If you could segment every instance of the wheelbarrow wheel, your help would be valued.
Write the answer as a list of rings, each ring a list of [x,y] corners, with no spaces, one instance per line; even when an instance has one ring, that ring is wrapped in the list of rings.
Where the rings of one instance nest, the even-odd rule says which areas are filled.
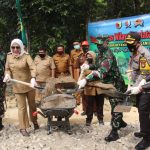
[[[70,135],[72,135],[74,133],[70,130],[69,130],[66,132]]]
[[[52,131],[48,131],[47,135],[48,135],[52,134]]]

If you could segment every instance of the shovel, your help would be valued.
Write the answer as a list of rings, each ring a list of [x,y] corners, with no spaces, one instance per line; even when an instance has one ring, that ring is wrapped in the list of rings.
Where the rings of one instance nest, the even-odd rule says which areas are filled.
[[[14,79],[10,79],[10,81],[17,83],[19,83],[30,87],[34,89],[36,89],[43,90],[44,88],[39,86],[35,86],[33,87],[35,88],[31,87],[31,84],[26,82]]]

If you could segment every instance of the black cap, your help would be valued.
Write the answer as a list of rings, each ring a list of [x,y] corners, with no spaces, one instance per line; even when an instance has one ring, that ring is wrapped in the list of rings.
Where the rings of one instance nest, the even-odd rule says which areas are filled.
[[[130,44],[132,44],[136,41],[140,41],[141,39],[140,33],[139,35],[137,32],[129,32],[126,37],[125,42],[125,43]]]

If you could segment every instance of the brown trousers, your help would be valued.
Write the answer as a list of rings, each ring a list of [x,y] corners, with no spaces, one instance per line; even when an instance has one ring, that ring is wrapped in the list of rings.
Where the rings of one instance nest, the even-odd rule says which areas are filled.
[[[29,113],[31,122],[36,123],[37,121],[37,117],[35,117],[33,116],[33,112],[36,111],[35,100],[35,90],[32,90],[26,93],[19,93],[15,94],[15,95],[17,99],[18,107],[18,111],[19,123],[20,129],[25,129],[29,127],[30,127],[28,115],[27,108],[26,99],[27,99],[29,107]]]
[[[88,96],[83,93],[81,96],[82,96],[82,108],[85,113],[87,109],[87,102]],[[97,111],[96,102],[94,100],[93,112],[96,112]]]

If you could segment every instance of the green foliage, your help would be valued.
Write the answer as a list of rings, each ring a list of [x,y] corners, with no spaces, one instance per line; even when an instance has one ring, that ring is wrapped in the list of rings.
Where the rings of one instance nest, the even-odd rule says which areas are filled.
[[[30,52],[32,55],[34,57],[40,47],[46,47],[50,55],[54,54],[55,52],[56,45],[61,44],[65,45],[68,54],[72,48],[72,42],[75,40],[79,40],[81,41],[86,39],[87,29],[87,23],[90,21],[96,21],[114,18],[123,17],[142,14],[149,13],[150,11],[149,4],[149,0],[71,0],[73,1],[65,0],[20,0],[21,4],[23,20],[27,30],[30,49]],[[19,37],[20,39],[20,27],[19,20],[17,16],[17,12],[15,6],[15,1],[9,0],[0,0],[0,42],[4,44],[5,49],[9,50],[10,41],[14,38]]]

